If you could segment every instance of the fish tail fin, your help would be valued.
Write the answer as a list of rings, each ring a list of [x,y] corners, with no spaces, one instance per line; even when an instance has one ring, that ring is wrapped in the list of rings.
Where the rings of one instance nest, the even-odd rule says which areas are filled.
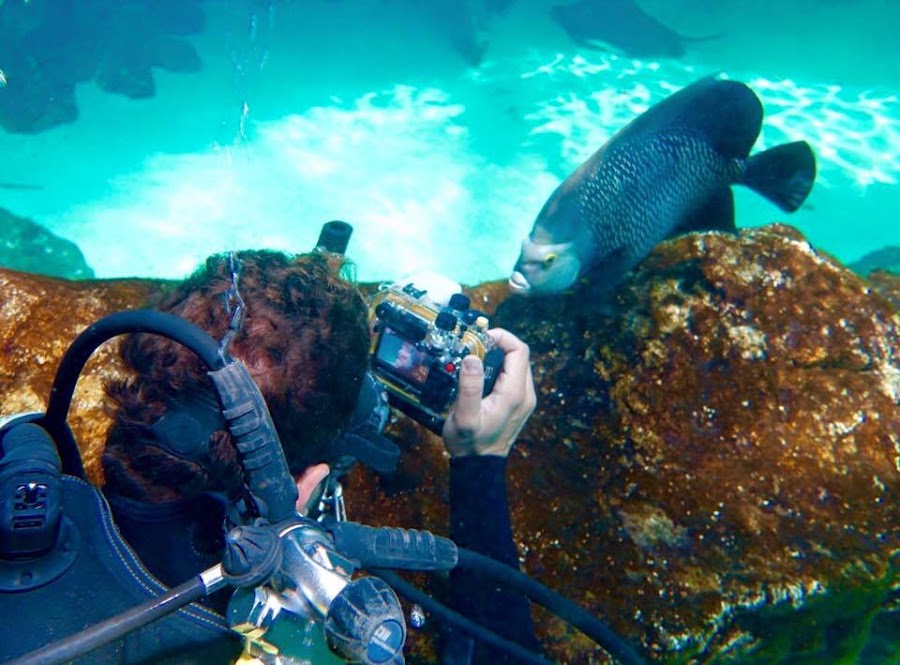
[[[816,177],[816,161],[812,149],[806,141],[799,141],[777,146],[750,157],[747,161],[741,182],[774,203],[785,212],[793,212],[801,206],[811,191]]]

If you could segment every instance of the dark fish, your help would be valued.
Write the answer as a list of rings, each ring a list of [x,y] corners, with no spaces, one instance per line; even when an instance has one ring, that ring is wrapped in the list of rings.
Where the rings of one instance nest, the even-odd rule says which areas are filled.
[[[448,38],[453,49],[460,54],[469,66],[479,67],[490,45],[488,37],[489,33],[489,24],[492,19],[488,12],[488,7],[479,2],[471,2],[456,0],[430,0],[428,5]]]
[[[760,101],[750,88],[740,82],[705,78],[664,99],[620,130],[556,189],[539,213],[531,233],[523,242],[521,254],[509,281],[513,291],[536,294],[560,292],[573,286],[577,280],[591,272],[591,283],[609,291],[662,240],[680,233],[702,230],[735,230],[732,184],[746,185],[789,213],[798,209],[810,193],[816,176],[816,160],[809,145],[802,141],[781,145],[748,157],[760,131],[764,112]]]
[[[689,38],[679,34],[643,11],[633,0],[582,0],[574,4],[554,6],[551,11],[553,18],[577,44],[592,48],[600,48],[599,43],[608,45],[634,57],[653,58],[657,57],[678,58],[686,54],[685,43],[714,37]]]
[[[36,191],[43,190],[44,186],[24,183],[8,182],[4,182],[0,181],[0,189],[20,191]]]

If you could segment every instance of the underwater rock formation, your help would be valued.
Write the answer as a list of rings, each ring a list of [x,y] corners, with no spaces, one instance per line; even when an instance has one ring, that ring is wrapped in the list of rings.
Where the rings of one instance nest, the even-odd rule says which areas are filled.
[[[687,235],[659,246],[618,293],[622,316],[609,318],[576,295],[545,300],[508,299],[499,306],[492,322],[515,331],[530,344],[539,403],[510,461],[510,501],[518,544],[526,571],[587,607],[641,647],[656,662],[709,662],[728,657],[740,662],[892,662],[900,648],[891,636],[898,626],[900,607],[888,612],[888,590],[898,588],[900,457],[900,319],[896,309],[849,270],[815,251],[790,227],[773,226],[733,236],[713,233]],[[446,460],[439,441],[400,420],[393,427],[405,451],[400,472],[390,480],[367,479],[345,489],[352,519],[446,529]],[[538,611],[536,625],[551,658],[570,663],[603,662],[602,652],[573,630]],[[425,640],[413,633],[410,642],[422,663],[433,657]]]
[[[161,30],[162,26],[153,20],[154,8],[146,5],[136,5],[128,7],[123,6],[116,18],[119,28],[115,36],[110,35],[96,75],[98,87],[108,92],[121,94],[133,98],[152,97],[155,93],[155,82],[152,69],[156,67],[175,73],[189,73],[199,71],[202,65],[199,56],[192,45],[183,39],[166,35]],[[140,48],[135,48],[135,39],[140,44]]]
[[[11,132],[34,133],[77,120],[78,114],[75,91],[76,84],[95,79],[102,89],[132,97],[151,97],[155,89],[152,68],[158,67],[175,72],[192,72],[201,69],[200,58],[193,46],[181,37],[198,33],[204,26],[204,14],[199,0],[137,0],[131,3],[112,0],[33,0],[26,3],[0,3],[0,60],[3,66],[5,85],[0,86],[0,126]]]
[[[94,277],[94,272],[87,264],[80,250],[76,244],[55,235],[29,219],[17,216],[0,207],[0,228],[4,228],[4,237],[0,245],[0,267],[26,272],[33,272],[71,279],[86,279]]]
[[[93,322],[109,313],[144,306],[161,288],[161,283],[150,280],[112,280],[72,281],[0,268],[0,371],[0,416],[44,411],[59,361],[76,336]],[[82,449],[86,469],[94,483],[101,483],[100,457],[107,430],[112,421],[103,413],[104,396],[103,385],[108,378],[121,375],[122,369],[118,363],[118,340],[112,340],[101,347],[89,360],[76,389],[68,420]]]
[[[895,306],[900,311],[900,273],[890,272],[878,269],[873,271],[868,274],[867,279],[872,288]]]
[[[874,251],[867,253],[856,261],[848,264],[848,268],[861,275],[866,276],[870,273],[876,270],[882,270],[896,274],[900,274],[900,246],[892,245],[894,246],[886,246]]]
[[[817,254],[797,232],[781,225],[729,234],[691,234],[662,244],[638,267],[617,293],[620,314],[614,317],[575,294],[544,300],[509,297],[505,282],[471,289],[473,306],[493,314],[493,323],[513,330],[530,344],[540,403],[510,458],[510,498],[516,537],[526,571],[586,607],[642,649],[655,662],[711,662],[728,657],[740,662],[897,662],[898,603],[900,454],[900,314],[872,285],[826,256]],[[144,304],[162,285],[138,280],[73,283],[0,270],[0,286],[5,294],[0,330],[0,413],[41,409],[58,359],[79,330],[107,311]],[[447,532],[447,458],[440,440],[398,413],[387,431],[404,450],[397,473],[382,478],[360,468],[352,473],[344,490],[351,520]],[[115,371],[112,344],[93,357],[78,388],[70,418],[95,482],[99,481],[97,461],[107,425],[100,382]],[[606,663],[602,649],[538,608],[535,622],[549,658],[569,663]],[[410,631],[408,663],[435,662],[432,630]],[[430,587],[439,594],[445,581],[437,578]]]

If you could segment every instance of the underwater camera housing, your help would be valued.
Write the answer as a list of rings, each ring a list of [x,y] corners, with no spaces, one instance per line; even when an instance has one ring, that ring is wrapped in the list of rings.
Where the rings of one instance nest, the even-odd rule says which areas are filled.
[[[382,285],[370,301],[369,320],[372,336],[370,352],[372,374],[386,387],[391,404],[440,435],[447,414],[456,396],[462,358],[473,353],[483,360],[485,374],[484,395],[490,394],[503,362],[503,350],[494,347],[491,338],[487,335],[488,319],[484,313],[470,308],[470,299],[456,288],[445,304],[432,295],[436,289],[427,290],[412,281]]]

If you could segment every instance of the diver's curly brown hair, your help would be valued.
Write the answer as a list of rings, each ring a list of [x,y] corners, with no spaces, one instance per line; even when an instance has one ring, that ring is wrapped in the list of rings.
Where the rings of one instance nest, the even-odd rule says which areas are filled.
[[[367,365],[369,340],[364,299],[356,287],[337,275],[321,252],[295,256],[271,251],[239,251],[234,256],[240,261],[238,290],[245,304],[244,322],[229,347],[232,356],[243,361],[261,389],[279,434],[291,469],[296,474],[312,463],[329,460],[329,445],[351,417]],[[159,501],[190,496],[207,491],[235,491],[244,477],[231,436],[223,430],[210,436],[211,463],[208,468],[169,454],[151,443],[147,428],[165,412],[165,403],[196,391],[211,391],[211,382],[199,357],[180,344],[158,335],[132,335],[122,346],[122,357],[136,376],[106,386],[113,403],[115,421],[102,459],[107,487],[121,495],[144,501]],[[227,333],[231,319],[227,295],[233,283],[229,253],[211,256],[202,268],[164,297],[157,308],[187,318],[219,340]]]

